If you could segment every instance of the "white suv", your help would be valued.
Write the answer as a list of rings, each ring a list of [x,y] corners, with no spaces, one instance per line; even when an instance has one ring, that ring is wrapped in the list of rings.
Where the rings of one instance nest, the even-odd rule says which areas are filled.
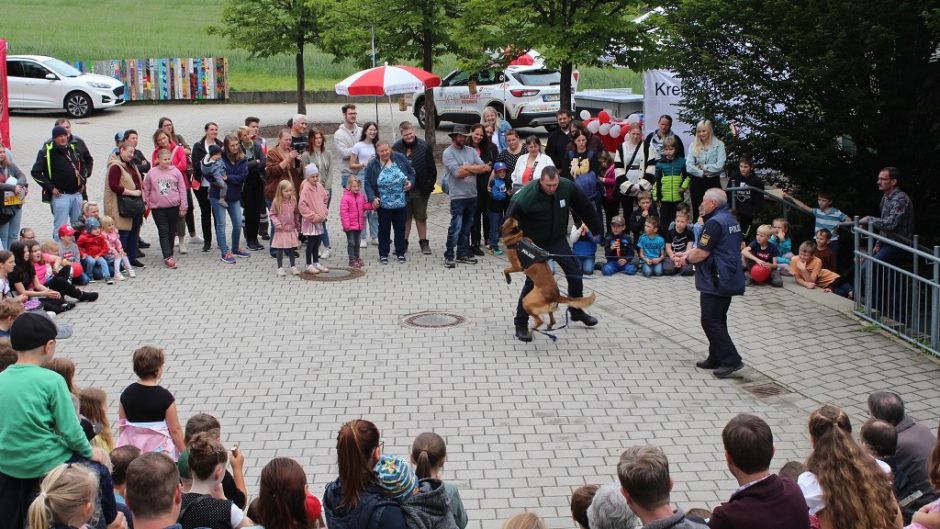
[[[111,77],[95,74],[85,74],[65,62],[47,56],[25,55],[12,55],[7,57],[7,76],[9,108],[14,110],[19,109],[64,109],[71,117],[78,118],[85,117],[94,110],[117,106],[124,103],[124,85],[119,81]]]
[[[557,124],[556,114],[559,108],[560,81],[561,75],[558,70],[549,69],[541,65],[524,66],[509,66],[503,71],[485,70],[474,76],[477,85],[475,94],[470,94],[469,85],[471,74],[457,69],[446,76],[439,87],[433,88],[435,108],[435,126],[443,121],[467,124],[481,123],[483,108],[493,106],[512,127],[539,127],[554,128]],[[414,114],[420,126],[425,128],[426,120],[423,90],[413,94]],[[572,93],[576,87],[573,80]]]

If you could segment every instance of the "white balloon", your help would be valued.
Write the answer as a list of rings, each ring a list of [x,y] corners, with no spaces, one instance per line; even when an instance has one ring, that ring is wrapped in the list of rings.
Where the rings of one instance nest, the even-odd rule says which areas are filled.
[[[586,127],[593,134],[594,134],[598,133],[599,129],[601,125],[600,125],[599,121],[595,120],[589,121]]]
[[[601,124],[599,127],[599,131],[600,135],[604,136],[608,135],[612,127],[610,123],[604,123],[606,124]]]
[[[613,124],[610,129],[609,134],[612,138],[619,138],[621,133],[621,126],[618,124]]]
[[[626,119],[627,123],[631,125],[640,122],[640,117],[636,114],[632,114]]]
[[[582,110],[580,113],[580,118],[581,118],[583,122],[591,118],[591,113],[587,110]]]

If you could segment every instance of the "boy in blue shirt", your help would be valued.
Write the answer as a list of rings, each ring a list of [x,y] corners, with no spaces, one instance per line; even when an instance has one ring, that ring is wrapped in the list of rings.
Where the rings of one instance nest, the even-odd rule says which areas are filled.
[[[607,262],[602,268],[602,272],[604,276],[609,276],[619,272],[622,272],[628,275],[634,275],[637,271],[637,266],[633,263],[634,257],[633,242],[630,236],[626,231],[626,222],[623,216],[618,215],[611,218],[611,232],[605,239],[605,255]]]
[[[642,262],[642,272],[645,277],[651,277],[652,275],[661,276],[663,272],[663,262],[665,258],[665,240],[658,234],[659,220],[655,215],[649,215],[646,219],[644,226],[644,234],[640,236],[639,240],[637,244]]]
[[[831,233],[831,237],[829,241],[829,247],[835,255],[838,255],[838,247],[839,243],[838,228],[839,223],[849,221],[849,217],[844,213],[832,206],[832,199],[830,194],[822,192],[817,194],[818,208],[813,208],[812,212],[815,219],[814,234],[823,229],[827,229]]]

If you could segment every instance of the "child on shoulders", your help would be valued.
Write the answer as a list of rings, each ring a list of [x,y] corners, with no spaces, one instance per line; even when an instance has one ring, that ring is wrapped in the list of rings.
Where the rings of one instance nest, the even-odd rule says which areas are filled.
[[[789,264],[791,274],[793,275],[797,283],[807,288],[812,289],[817,287],[825,289],[838,279],[839,275],[829,270],[822,268],[822,262],[816,255],[816,244],[813,240],[803,241],[799,248],[799,254],[793,258]]]
[[[635,275],[638,269],[634,263],[634,246],[633,241],[630,236],[625,230],[626,224],[625,220],[622,216],[618,215],[611,218],[611,232],[605,239],[605,255],[607,262],[602,269],[603,275],[609,276],[619,272],[629,275]]]
[[[777,287],[783,287],[783,282],[778,268],[777,257],[778,254],[777,247],[770,243],[770,238],[774,232],[771,226],[764,224],[757,228],[755,240],[742,250],[741,254],[742,260],[745,270],[754,270],[754,267],[762,267],[769,271],[769,279],[772,286]],[[748,285],[753,285],[757,282],[751,277],[748,281]]]
[[[651,215],[646,218],[644,226],[645,233],[638,240],[638,246],[642,263],[642,272],[645,277],[650,277],[654,275],[661,276],[663,272],[663,262],[665,259],[665,240],[658,234],[659,220],[655,215]]]

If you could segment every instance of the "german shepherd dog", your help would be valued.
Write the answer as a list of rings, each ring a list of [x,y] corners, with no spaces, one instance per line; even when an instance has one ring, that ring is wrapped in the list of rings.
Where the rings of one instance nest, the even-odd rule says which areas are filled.
[[[533,319],[534,325],[531,330],[537,330],[545,321],[541,318],[547,313],[549,322],[546,330],[552,330],[555,325],[554,311],[558,309],[558,304],[563,303],[571,307],[582,309],[594,303],[597,295],[593,293],[588,297],[572,298],[561,296],[556,282],[544,255],[540,256],[532,254],[531,249],[537,248],[530,239],[526,239],[515,218],[509,216],[500,228],[501,240],[510,263],[503,271],[507,283],[511,283],[511,273],[522,272],[533,282],[534,287],[523,299],[523,308]],[[526,252],[526,260],[535,260],[524,268],[519,256],[520,251]]]

